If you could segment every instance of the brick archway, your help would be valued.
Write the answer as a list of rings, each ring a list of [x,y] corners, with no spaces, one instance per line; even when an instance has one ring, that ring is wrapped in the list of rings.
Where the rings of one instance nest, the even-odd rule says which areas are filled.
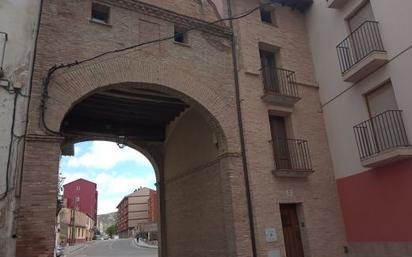
[[[35,256],[51,257],[54,245],[54,233],[58,169],[62,143],[68,139],[66,134],[61,134],[63,120],[81,103],[99,92],[132,86],[141,90],[152,90],[176,97],[190,106],[175,123],[167,128],[167,139],[154,147],[157,154],[160,185],[167,224],[167,244],[162,243],[162,257],[186,257],[251,256],[250,231],[242,164],[235,97],[230,29],[216,24],[205,26],[205,22],[185,15],[213,15],[208,11],[203,14],[191,9],[183,15],[137,1],[120,1],[115,5],[111,5],[111,1],[103,1],[111,6],[113,14],[113,26],[101,26],[87,21],[91,1],[70,2],[62,1],[61,7],[53,1],[44,1],[33,79],[22,177],[17,229],[17,257]],[[189,44],[184,45],[169,41],[150,44],[139,48],[105,55],[97,59],[56,70],[46,87],[43,80],[49,68],[60,62],[68,63],[94,56],[107,51],[172,35],[176,24],[190,27],[196,25],[201,29],[189,32]],[[67,24],[74,21],[79,22],[73,25],[73,33],[66,31]],[[73,15],[68,19],[58,13],[63,9]],[[158,1],[162,7],[163,1]]]
[[[243,236],[248,227],[247,219],[235,223],[234,217],[247,214],[244,196],[244,187],[239,183],[242,179],[240,154],[235,119],[235,109],[225,95],[220,95],[212,88],[221,88],[221,85],[216,85],[181,74],[173,79],[165,70],[165,75],[160,75],[147,67],[137,75],[134,68],[120,75],[115,70],[102,70],[98,73],[86,67],[79,67],[60,71],[53,77],[49,86],[44,117],[44,122],[50,130],[66,132],[61,125],[76,108],[95,95],[131,87],[135,89],[159,92],[179,98],[190,106],[172,125],[168,125],[168,139],[160,145],[141,144],[137,141],[135,145],[156,155],[157,175],[159,183],[161,218],[161,256],[235,256],[241,256],[249,250],[243,246],[238,250],[237,240],[243,241],[246,246],[250,242]],[[69,140],[79,140],[79,137],[64,133],[60,136],[49,135],[42,130],[44,125],[41,120],[38,128],[32,131],[43,131],[41,134],[33,134],[27,138],[23,170],[21,207],[17,238],[17,257],[34,253],[38,256],[51,256],[54,243],[54,222],[55,201],[59,158],[62,142]],[[27,238],[23,236],[22,231],[34,232]],[[162,81],[174,85],[169,87],[159,85]],[[139,67],[137,63],[129,63],[120,69],[135,65]],[[41,221],[41,225],[33,222],[33,218]],[[143,77],[141,81],[135,81],[139,75]],[[154,78],[146,74],[158,74]],[[210,233],[214,235],[213,239],[209,238]],[[32,115],[30,122],[36,117]],[[41,230],[41,234],[33,233]],[[213,139],[215,135],[217,142]]]

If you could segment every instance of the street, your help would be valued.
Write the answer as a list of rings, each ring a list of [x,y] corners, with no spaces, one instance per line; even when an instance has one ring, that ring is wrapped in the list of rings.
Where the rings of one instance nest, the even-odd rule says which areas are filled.
[[[100,240],[85,244],[85,246],[77,250],[70,253],[66,253],[65,257],[114,257],[112,256],[121,257],[158,257],[158,250],[156,249],[146,248],[140,247],[135,244],[132,239],[115,239],[113,240]]]

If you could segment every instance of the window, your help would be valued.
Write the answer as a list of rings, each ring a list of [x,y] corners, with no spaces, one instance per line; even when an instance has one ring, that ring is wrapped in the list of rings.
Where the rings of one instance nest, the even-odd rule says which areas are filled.
[[[352,32],[361,26],[364,22],[369,21],[375,21],[375,19],[370,1],[368,1],[360,7],[353,15],[348,18],[348,23],[350,31]]]
[[[260,55],[261,63],[262,74],[265,90],[279,93],[280,90],[279,87],[277,72],[276,68],[276,56],[274,52],[272,52],[260,49],[259,51]]]
[[[77,196],[75,201],[78,202],[80,201],[80,197],[78,196]]]
[[[261,7],[260,10],[260,17],[262,22],[264,23],[271,24],[276,26],[277,25],[275,13],[275,9],[274,8],[270,6],[265,6],[267,7]]]
[[[80,191],[80,186],[76,186],[76,190],[79,191]]]
[[[260,13],[261,21],[266,23],[270,23],[271,25],[272,21],[272,12],[263,8],[260,8]]]
[[[269,117],[270,122],[271,136],[272,137],[274,154],[275,156],[276,166],[281,169],[289,169],[291,166],[291,162],[289,148],[287,132],[286,125],[286,121],[284,117],[271,115]]]
[[[184,29],[179,27],[175,25],[174,28],[174,41],[180,43],[187,43],[187,34]]]
[[[92,20],[95,21],[108,24],[110,19],[110,7],[96,3],[92,3]]]
[[[393,89],[391,82],[390,81],[372,91],[367,94],[366,95],[366,99],[369,113],[370,117],[373,117],[379,114],[389,110],[397,110],[398,108]]]

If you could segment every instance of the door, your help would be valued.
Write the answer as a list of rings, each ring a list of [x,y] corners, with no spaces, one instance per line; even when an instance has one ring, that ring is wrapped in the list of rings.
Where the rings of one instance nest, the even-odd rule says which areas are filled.
[[[303,247],[301,237],[299,222],[296,208],[296,204],[281,204],[280,209],[282,224],[284,240],[285,243],[286,257],[304,257]]]
[[[401,122],[401,118],[397,112],[387,112],[393,110],[398,110],[398,108],[391,82],[389,82],[374,90],[366,95],[366,99],[370,118],[370,129],[372,133],[374,145],[372,145],[372,151],[379,152],[393,147],[402,145],[406,136],[404,132],[403,127],[400,123]]]
[[[358,11],[347,20],[350,32],[354,32],[351,37],[350,45],[351,43],[352,45],[351,49],[354,51],[352,52],[355,62],[356,62],[364,57],[368,54],[373,50],[379,49],[378,47],[379,41],[374,36],[375,29],[369,24],[365,24],[366,21],[375,21],[375,19],[370,1],[367,1]],[[363,24],[364,27],[360,28]]]
[[[271,134],[273,142],[273,146],[275,158],[276,166],[279,169],[291,169],[291,162],[290,153],[287,135],[286,124],[284,117],[276,116],[270,116],[270,122]]]
[[[277,93],[281,92],[280,91],[277,74],[276,65],[275,53],[263,50],[260,50],[260,56],[262,69],[262,73],[265,90],[271,91]]]

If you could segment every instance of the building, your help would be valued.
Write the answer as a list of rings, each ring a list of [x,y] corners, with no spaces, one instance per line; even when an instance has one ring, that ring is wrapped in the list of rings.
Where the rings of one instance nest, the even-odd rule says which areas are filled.
[[[151,189],[141,187],[130,194],[124,197],[117,207],[118,208],[117,221],[117,230],[120,238],[135,237],[139,233],[147,233],[149,238],[156,238],[158,222],[157,192]]]
[[[0,10],[0,256],[11,257],[15,255],[16,242],[15,219],[18,203],[18,197],[21,192],[21,174],[25,132],[27,118],[28,98],[30,94],[33,65],[40,10],[40,0],[2,0]]]
[[[143,152],[155,166],[159,198],[160,253],[162,257],[273,256],[291,257],[365,256],[400,256],[410,240],[407,202],[409,161],[389,162],[409,156],[409,143],[404,141],[412,122],[406,111],[401,119],[397,108],[407,110],[410,93],[406,84],[408,46],[409,4],[398,0],[389,1],[327,0],[282,0],[282,6],[256,0],[226,1],[221,16],[211,1],[173,0],[98,0],[94,1],[44,0],[38,40],[23,165],[23,173],[16,229],[16,257],[52,255],[55,213],[42,210],[55,210],[55,187],[61,151],[82,140],[106,140],[128,145]],[[384,121],[361,123],[389,108],[392,116]],[[128,200],[119,205],[119,226],[125,228],[125,210]],[[222,16],[238,17],[230,21],[221,21]],[[364,93],[369,101],[369,114],[363,99]],[[379,26],[365,17],[382,21]],[[44,235],[42,240],[37,240],[36,233]],[[386,87],[373,91],[379,84]]]
[[[86,214],[96,222],[97,220],[97,206],[98,198],[97,185],[93,182],[83,179],[78,179],[64,185],[63,198],[66,203],[67,208],[74,209]]]
[[[94,233],[94,227],[95,221],[86,214],[82,212],[78,211],[74,209],[62,208],[59,213],[58,218],[58,228],[57,242],[62,245],[72,245],[77,244],[84,243],[93,239]]]
[[[412,1],[394,0],[388,1],[372,0],[368,1],[358,0],[316,0],[307,15],[307,24],[317,79],[319,83],[322,107],[327,130],[330,149],[332,156],[349,248],[348,252],[354,256],[411,256],[412,226],[409,220],[412,213],[410,202],[411,189],[412,151],[410,139],[412,138],[412,108],[411,101],[412,93],[409,76],[411,72],[412,54],[410,47],[412,40],[412,34],[408,32],[412,23],[412,19],[409,13],[412,9]]]

